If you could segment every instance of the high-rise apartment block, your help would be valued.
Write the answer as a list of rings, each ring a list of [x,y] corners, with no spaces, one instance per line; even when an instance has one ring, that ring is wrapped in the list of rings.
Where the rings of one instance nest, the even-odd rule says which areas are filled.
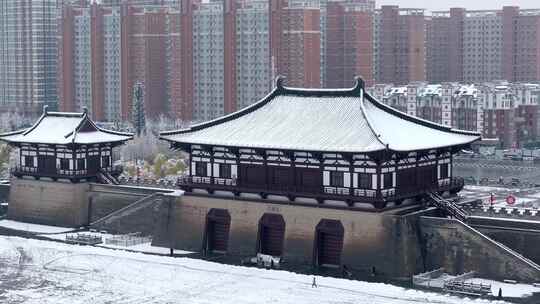
[[[127,2],[120,5],[110,5],[90,4],[82,1],[78,4],[67,5],[63,7],[60,19],[60,45],[58,49],[60,70],[59,77],[60,108],[64,111],[80,111],[87,108],[95,120],[114,121],[130,118],[133,86],[141,82],[145,88],[144,92],[145,108],[147,115],[154,117],[162,113],[181,113],[180,105],[179,72],[179,11],[176,7],[161,5],[133,5]]]
[[[321,83],[320,75],[321,51],[321,47],[320,10],[311,7],[305,8],[288,7],[282,10],[281,23],[280,50],[279,63],[277,61],[278,73],[286,77],[289,85],[301,87],[320,87]]]
[[[58,5],[57,0],[0,0],[0,108],[17,108],[29,112],[34,112],[44,104],[56,105],[57,101],[56,79],[57,63],[56,51],[57,47],[57,13]]]
[[[452,81],[482,82],[500,79],[511,81],[538,81],[540,77],[540,55],[537,50],[540,49],[540,10],[522,10],[514,6],[507,6],[500,10],[467,11],[462,8],[453,8],[448,11],[440,12],[433,12],[432,16],[427,22],[427,52],[426,56],[428,80],[433,82]]]
[[[376,81],[384,83],[406,84],[413,81],[424,81],[426,78],[425,55],[425,40],[426,38],[424,9],[401,9],[396,6],[382,6],[380,10],[377,10],[374,16],[374,34],[377,38],[374,44],[374,61],[375,67],[374,71]]]
[[[467,129],[482,130],[485,120],[484,111],[473,110],[471,89],[461,88],[458,95],[454,83],[479,83],[497,80],[529,82],[540,80],[540,10],[523,10],[513,6],[504,7],[500,10],[470,11],[460,7],[425,15],[424,9],[406,8],[387,5],[375,10],[375,0],[104,0],[99,4],[91,4],[84,0],[77,0],[65,5],[60,13],[58,89],[61,108],[68,111],[87,107],[96,119],[109,121],[130,119],[133,85],[143,83],[145,90],[145,108],[148,116],[155,117],[163,114],[186,121],[203,121],[215,118],[248,106],[266,95],[272,86],[272,80],[278,75],[286,76],[287,85],[302,87],[348,87],[355,75],[361,75],[369,85],[376,83],[392,83],[401,87],[398,91],[407,96],[391,99],[403,111],[445,124]],[[417,89],[412,85],[425,82],[441,84],[427,88]],[[3,67],[1,77],[5,80],[8,69]],[[2,8],[7,7],[9,2],[3,1]],[[9,41],[2,38],[3,46]]]
[[[272,65],[270,43],[270,16],[269,12],[270,6],[269,2],[265,0],[256,0],[239,2],[236,9],[235,39],[236,45],[236,72],[236,108],[239,109],[246,107],[262,97],[270,91],[272,80]]]
[[[59,79],[61,109],[69,111],[87,107],[95,119],[110,121],[130,118],[133,86],[137,83],[144,83],[146,115],[154,117],[164,113],[186,121],[205,121],[227,114],[249,105],[265,96],[271,89],[273,79],[278,75],[286,76],[289,86],[310,87],[339,87],[350,86],[354,75],[362,75],[368,83],[373,83],[373,0],[313,0],[309,1],[289,0],[208,0],[161,1],[157,0],[123,1],[110,0],[97,5],[79,1],[63,7],[61,21],[61,47],[59,51],[62,74]]]
[[[426,53],[427,79],[432,82],[459,81],[463,81],[463,54],[461,50],[463,49],[463,22],[465,9],[459,8],[453,8],[446,12],[433,12],[431,18],[426,20]]]
[[[183,44],[182,49],[183,80],[182,85],[184,91],[183,100],[192,100],[191,113],[185,113],[184,119],[188,120],[203,121],[218,117],[249,105],[267,94],[271,86],[270,13],[269,2],[265,1],[244,0],[240,1],[227,0],[223,1],[195,2],[186,1],[182,2],[182,40]]]
[[[179,60],[175,57],[180,55],[178,42],[180,33],[180,13],[177,6],[157,5],[148,5],[140,6],[123,4],[122,8],[123,14],[122,48],[123,52],[121,58],[127,62],[122,65],[124,78],[122,79],[123,97],[122,106],[129,112],[131,108],[133,87],[138,83],[142,83],[144,87],[144,97],[146,114],[151,117],[156,117],[164,113],[170,113],[175,118],[181,111],[179,90],[175,89],[180,83],[179,72],[180,66],[175,63]],[[123,112],[123,119],[128,118],[129,114]]]
[[[91,5],[82,2],[80,6],[65,6],[62,10],[60,22],[59,59],[59,66],[58,85],[61,111],[80,111],[84,108],[88,109],[96,119],[111,121],[120,119],[121,97],[121,86],[120,82],[121,68],[121,29],[120,8],[106,8],[95,4]]]
[[[373,19],[374,3],[366,1],[328,2],[325,13],[324,42],[324,80],[323,85],[326,87],[335,88],[352,86],[351,81],[356,76],[361,75],[369,86],[373,83]]]

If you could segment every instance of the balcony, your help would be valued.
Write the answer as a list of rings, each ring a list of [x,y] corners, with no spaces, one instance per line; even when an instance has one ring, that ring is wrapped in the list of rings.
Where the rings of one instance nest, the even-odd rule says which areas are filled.
[[[57,168],[55,169],[43,168],[20,166],[16,166],[10,169],[11,175],[16,177],[29,176],[37,178],[45,177],[47,178],[51,178],[54,180],[63,178],[67,178],[73,180],[85,179],[92,178],[96,177],[99,171],[111,174],[111,175],[116,176],[120,175],[122,171],[122,168],[117,166],[105,168],[92,168],[88,170],[69,170]]]
[[[399,189],[384,189],[379,191],[368,189],[357,189],[342,187],[334,187],[324,186],[320,188],[309,188],[293,185],[246,185],[238,184],[236,179],[217,178],[209,177],[196,177],[184,176],[178,179],[178,187],[184,190],[189,191],[196,189],[203,189],[211,193],[215,191],[225,191],[232,192],[236,194],[243,193],[253,193],[260,194],[263,199],[270,195],[286,196],[293,201],[297,197],[312,198],[317,199],[321,204],[325,200],[331,200],[346,201],[351,206],[356,202],[361,202],[372,203],[378,208],[384,208],[387,202],[393,201],[400,202],[408,198],[412,198],[425,195],[430,192],[442,192],[449,191],[453,193],[459,192],[464,187],[464,180],[461,178],[455,178],[442,181],[435,188],[431,187],[427,187],[416,191],[404,193],[399,191]]]

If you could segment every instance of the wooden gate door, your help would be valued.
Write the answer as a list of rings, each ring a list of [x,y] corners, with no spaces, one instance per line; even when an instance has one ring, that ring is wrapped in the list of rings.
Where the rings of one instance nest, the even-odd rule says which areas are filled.
[[[231,218],[227,210],[223,209],[211,209],[207,216],[207,225],[206,229],[207,233],[206,237],[207,241],[207,248],[208,252],[215,253],[225,253],[228,249],[228,245],[230,225]]]
[[[283,253],[283,249],[285,229],[285,223],[281,215],[277,214],[265,213],[261,219],[259,225],[259,248],[258,252],[264,254],[274,256],[281,256]]]
[[[343,245],[344,229],[340,221],[323,219],[317,226],[316,230],[316,257],[318,266],[329,267],[341,266],[341,257]]]
[[[224,209],[211,209],[206,218],[206,251],[213,253],[226,253],[229,245],[229,232],[231,225],[231,217],[228,211]]]

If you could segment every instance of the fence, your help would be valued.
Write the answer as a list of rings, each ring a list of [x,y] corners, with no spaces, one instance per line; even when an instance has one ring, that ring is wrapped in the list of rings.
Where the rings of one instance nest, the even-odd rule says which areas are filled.
[[[121,235],[116,235],[112,237],[105,240],[105,244],[110,245],[125,247],[128,247],[147,243],[151,243],[152,239],[151,237],[143,236],[142,236],[140,232],[135,232],[137,233],[133,233]]]
[[[66,237],[66,242],[68,243],[79,244],[92,245],[101,244],[103,241],[102,236],[86,233],[78,233],[76,234],[67,234]]]
[[[450,280],[452,281],[446,281],[444,284],[443,290],[454,293],[464,294],[468,295],[481,296],[489,295],[491,292],[491,285],[487,284],[470,283],[462,281]]]

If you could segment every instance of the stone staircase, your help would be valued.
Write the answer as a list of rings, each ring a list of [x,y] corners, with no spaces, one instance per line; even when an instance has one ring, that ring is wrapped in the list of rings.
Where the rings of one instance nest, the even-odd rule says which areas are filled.
[[[155,207],[159,205],[163,200],[163,193],[153,193],[138,200],[129,205],[122,208],[94,221],[89,224],[90,228],[116,233],[123,233],[140,232],[144,234],[149,234],[153,233],[155,222]]]

